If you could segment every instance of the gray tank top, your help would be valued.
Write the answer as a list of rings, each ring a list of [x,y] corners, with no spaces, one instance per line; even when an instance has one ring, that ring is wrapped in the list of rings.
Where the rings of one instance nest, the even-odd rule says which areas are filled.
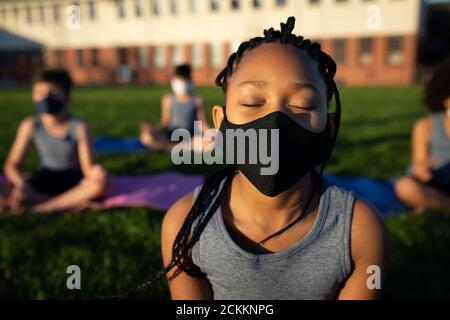
[[[77,117],[70,116],[69,120],[69,128],[67,136],[64,138],[59,138],[48,134],[43,125],[40,116],[35,116],[35,126],[33,136],[33,142],[39,155],[40,167],[45,169],[58,171],[62,170],[79,169],[78,146],[78,139],[76,131],[80,121]]]
[[[352,271],[352,265],[350,249],[350,234],[354,200],[354,194],[330,183],[323,178],[322,190],[316,222],[306,236],[288,248],[280,252],[265,254],[259,254],[251,253],[241,248],[230,236],[225,225],[220,208],[216,211],[202,233],[199,240],[194,246],[192,252],[193,263],[199,267],[206,276],[212,287],[213,298],[217,300],[312,300],[335,299],[342,285]],[[194,201],[200,190],[201,186],[195,189],[194,196]],[[219,185],[222,189],[225,180]]]
[[[194,132],[194,123],[197,119],[196,98],[193,94],[192,98],[186,102],[181,102],[177,100],[173,94],[170,99],[170,109],[169,130],[172,131],[180,128],[187,129],[192,135]]]
[[[432,124],[433,126],[431,139],[429,143],[429,150],[430,154],[436,158],[436,164],[432,167],[435,169],[441,168],[450,162],[450,138],[445,130],[444,121],[447,116],[446,112],[437,112],[432,114]]]

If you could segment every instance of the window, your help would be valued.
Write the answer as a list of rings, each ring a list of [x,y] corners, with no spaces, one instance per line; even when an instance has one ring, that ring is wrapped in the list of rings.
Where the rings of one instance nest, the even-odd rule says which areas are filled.
[[[118,51],[118,57],[119,65],[127,65],[128,63],[128,50],[125,48],[119,48]]]
[[[212,44],[211,45],[211,62],[212,66],[216,68],[221,66],[223,62],[223,48],[221,43],[214,43]]]
[[[173,47],[172,58],[172,64],[175,66],[179,65],[184,63],[184,56],[183,47],[180,45],[176,45]]]
[[[200,5],[199,0],[190,0],[190,11],[193,13],[198,13],[200,10]]]
[[[164,47],[159,46],[154,48],[153,61],[154,65],[158,68],[162,68],[165,67],[166,63],[166,57]]]
[[[170,10],[173,15],[177,15],[179,11],[178,2],[177,0],[170,0]]]
[[[16,7],[13,8],[13,13],[15,21],[17,21],[19,17],[19,9]]]
[[[96,13],[95,6],[95,2],[92,0],[88,2],[88,13],[89,17],[91,20],[95,19]]]
[[[28,24],[31,24],[32,22],[32,9],[29,7],[27,7],[26,10],[26,20]]]
[[[372,61],[373,41],[373,38],[362,38],[360,41],[360,55],[359,60],[360,58],[361,63],[366,64],[371,63]]]
[[[334,58],[337,63],[343,63],[345,60],[345,40],[343,39],[335,39],[333,44],[334,50]]]
[[[240,7],[240,1],[238,0],[231,0],[231,9],[234,10],[238,10]]]
[[[41,4],[39,7],[39,15],[41,23],[45,23],[45,7]]]
[[[276,7],[282,7],[286,5],[287,0],[275,0],[275,3]]]
[[[252,4],[254,8],[258,9],[262,7],[262,0],[252,0]]]
[[[210,0],[210,5],[211,11],[215,12],[219,11],[220,7],[220,3],[219,0]]]
[[[201,44],[194,44],[192,47],[192,59],[191,64],[192,62],[193,67],[199,67],[203,66],[204,62],[204,54],[203,45]]]
[[[98,49],[92,49],[91,54],[92,62],[92,66],[96,67],[99,66],[100,62],[99,64],[99,54]]]
[[[135,0],[134,4],[135,14],[137,17],[141,17],[143,14],[143,10],[141,0]]]
[[[138,64],[140,68],[146,68],[148,65],[148,49],[145,47],[140,47],[138,48],[137,49],[137,54]]]
[[[65,64],[65,60],[64,51],[62,50],[57,50],[55,51],[56,65],[59,67],[63,67]]]
[[[53,18],[54,22],[59,22],[60,18],[60,8],[58,4],[54,4],[53,7]]]
[[[78,49],[76,52],[76,56],[77,62],[78,67],[84,67],[84,56],[83,51],[82,49]]]
[[[153,15],[157,16],[159,15],[161,11],[160,9],[160,5],[159,0],[152,0],[151,3],[151,11]]]
[[[402,63],[403,61],[402,38],[398,36],[388,37],[388,62],[393,65],[397,65]]]
[[[123,0],[117,0],[117,5],[118,15],[120,18],[124,18],[125,16],[125,1]]]

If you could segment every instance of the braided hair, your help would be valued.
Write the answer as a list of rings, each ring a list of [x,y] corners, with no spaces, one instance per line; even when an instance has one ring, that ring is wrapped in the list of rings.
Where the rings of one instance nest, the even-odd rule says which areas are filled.
[[[172,253],[172,259],[167,267],[156,275],[147,285],[160,279],[176,266],[178,269],[175,275],[182,271],[194,277],[203,277],[204,275],[197,266],[192,263],[191,253],[193,247],[199,239],[205,227],[218,208],[228,189],[236,171],[234,166],[226,165],[223,169],[206,179],[173,244]],[[242,43],[236,51],[229,58],[226,66],[219,74],[216,79],[215,84],[223,89],[226,96],[229,79],[245,53],[256,48],[262,44],[279,42],[286,45],[290,44],[307,53],[312,59],[318,63],[319,70],[327,86],[328,104],[335,94],[337,109],[336,129],[333,144],[336,140],[340,119],[340,103],[339,94],[334,79],[336,71],[336,65],[332,58],[321,50],[320,45],[302,37],[292,34],[295,24],[295,17],[290,17],[286,24],[281,22],[281,31],[271,28],[264,31],[264,37],[256,37]],[[325,165],[323,164],[321,174]],[[222,183],[223,187],[219,188]]]

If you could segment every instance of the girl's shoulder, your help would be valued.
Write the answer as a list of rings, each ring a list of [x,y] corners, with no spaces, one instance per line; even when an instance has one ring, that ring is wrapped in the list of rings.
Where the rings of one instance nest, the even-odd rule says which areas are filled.
[[[386,231],[385,226],[380,216],[374,207],[351,191],[334,184],[327,190],[332,193],[330,206],[332,211],[342,219],[343,232],[343,236],[346,240],[345,242],[349,249],[347,256],[352,261],[370,261],[375,259],[378,255],[382,255],[385,245]]]
[[[191,192],[180,199],[171,206],[164,216],[162,224],[162,228],[163,232],[170,233],[170,234],[177,233],[180,229],[187,217],[192,207],[194,196],[194,192]]]
[[[34,129],[35,126],[39,116],[29,116],[27,117],[21,121],[19,127],[30,130],[30,129]]]
[[[432,128],[434,119],[440,115],[436,113],[436,114],[433,113],[418,119],[414,124],[414,131],[427,131],[431,129]]]
[[[37,118],[36,116],[29,116],[21,121],[18,127],[17,131],[17,135],[30,137],[34,134],[36,126]]]
[[[330,209],[336,211],[337,214],[345,214],[353,228],[360,229],[363,224],[375,225],[381,222],[380,216],[374,207],[353,192],[336,184],[331,182],[326,178],[324,178],[323,188],[325,189],[322,196],[327,192],[327,196],[330,200]]]

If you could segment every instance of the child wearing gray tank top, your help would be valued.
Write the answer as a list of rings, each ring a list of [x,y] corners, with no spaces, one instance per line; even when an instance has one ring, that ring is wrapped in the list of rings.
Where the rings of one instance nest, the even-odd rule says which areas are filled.
[[[162,225],[162,249],[165,268],[155,279],[167,274],[172,299],[268,300],[273,299],[373,299],[379,296],[384,275],[384,240],[382,223],[373,208],[350,192],[325,180],[322,175],[337,138],[341,108],[338,90],[334,82],[336,66],[331,58],[320,50],[320,46],[292,34],[295,19],[291,16],[286,24],[281,23],[281,31],[265,30],[264,36],[243,43],[230,58],[227,66],[217,77],[216,84],[224,90],[226,105],[213,107],[213,117],[218,134],[222,135],[224,159],[231,160],[192,193],[182,198],[167,212]],[[254,146],[260,151],[274,152],[278,160],[277,171],[263,173],[271,165],[256,156],[256,161],[249,160]],[[240,145],[227,137],[228,133],[238,133],[257,137],[257,141],[241,140]],[[334,95],[336,102],[336,113],[328,113],[328,103]],[[369,270],[375,270],[374,280],[370,281]],[[238,155],[243,156],[244,161],[237,161]]]
[[[425,87],[425,95],[424,100],[426,109],[431,112],[429,115],[417,120],[413,127],[412,134],[412,156],[411,163],[405,176],[398,179],[395,184],[395,190],[398,197],[409,207],[419,213],[425,212],[425,209],[441,210],[450,208],[450,59],[436,66],[431,78]]]
[[[37,115],[28,117],[22,121],[4,166],[9,185],[7,197],[9,210],[15,214],[36,213],[53,213],[65,210],[80,210],[93,200],[105,194],[109,181],[106,171],[99,165],[94,163],[91,137],[86,123],[80,119],[69,114],[66,109],[69,99],[72,82],[70,76],[65,70],[51,69],[43,71],[37,75],[32,87],[32,99],[38,111]],[[35,171],[29,174],[22,172],[21,166],[31,145],[35,146],[38,156],[39,164]]]
[[[161,115],[160,123],[154,126],[144,122],[141,126],[140,140],[143,145],[152,150],[161,150],[169,152],[180,142],[171,140],[172,134],[175,130],[180,129],[186,130],[193,140],[195,137],[195,121],[201,121],[201,127],[198,133],[201,134],[209,128],[205,115],[203,98],[193,92],[193,85],[190,65],[185,64],[176,67],[171,82],[172,93],[164,96],[162,100]]]

